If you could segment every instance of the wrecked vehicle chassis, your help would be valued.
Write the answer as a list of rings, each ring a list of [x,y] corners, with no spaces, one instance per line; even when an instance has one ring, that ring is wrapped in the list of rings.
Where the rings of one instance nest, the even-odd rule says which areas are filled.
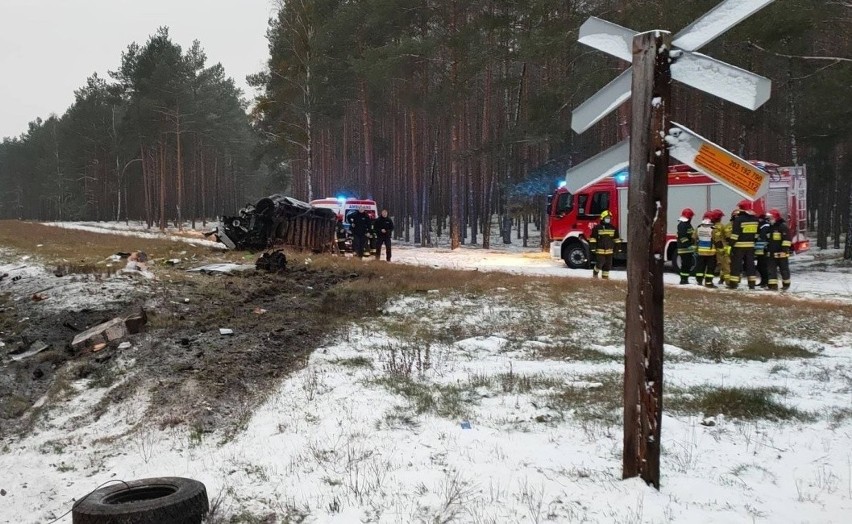
[[[248,205],[240,211],[238,216],[223,217],[221,225],[210,234],[230,249],[263,250],[276,246],[285,245],[301,249],[307,249],[317,252],[332,250],[334,246],[337,222],[335,213],[328,209],[318,208],[300,200],[277,194],[260,199],[255,205]]]

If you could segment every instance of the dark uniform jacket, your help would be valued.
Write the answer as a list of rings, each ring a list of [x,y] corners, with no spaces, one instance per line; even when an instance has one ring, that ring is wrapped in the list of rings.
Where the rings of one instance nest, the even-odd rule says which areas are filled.
[[[615,242],[618,237],[617,229],[611,224],[602,222],[594,226],[589,240],[592,253],[603,255],[609,255],[614,253]]]
[[[686,254],[695,252],[695,245],[693,239],[695,231],[690,221],[679,221],[677,227],[677,240],[678,254]]]
[[[383,217],[379,216],[373,223],[373,227],[375,232],[379,237],[390,236],[391,232],[393,231],[394,227],[393,221],[388,217]],[[382,230],[386,230],[383,234]]]
[[[765,251],[769,236],[770,228],[770,224],[768,220],[764,219],[760,219],[757,237],[755,244],[755,253],[757,256],[761,256],[765,255]]]
[[[788,258],[791,250],[791,237],[786,223],[783,219],[776,221],[775,225],[770,225],[769,238],[767,249],[769,256],[777,258]]]
[[[364,212],[358,212],[348,216],[348,221],[351,226],[353,235],[364,236],[371,229],[372,221],[368,214]]]
[[[741,212],[733,218],[731,232],[729,239],[729,244],[734,248],[754,248],[759,228],[759,223],[757,217],[753,214],[746,212]]]

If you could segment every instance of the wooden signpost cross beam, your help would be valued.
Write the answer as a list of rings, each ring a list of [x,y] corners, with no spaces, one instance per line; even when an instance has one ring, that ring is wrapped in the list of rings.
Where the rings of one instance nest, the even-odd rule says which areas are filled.
[[[668,163],[669,154],[752,200],[766,193],[769,176],[742,159],[679,124],[669,123],[671,83],[673,79],[753,110],[768,100],[772,83],[767,79],[695,52],[699,48],[774,0],[725,0],[674,37],[665,31],[639,33],[593,17],[581,26],[579,41],[632,63],[632,67],[576,109],[572,117],[572,129],[583,132],[632,96],[631,138],[566,172],[566,187],[573,192],[613,173],[629,163],[627,250],[628,260],[625,343],[623,478],[638,476],[659,490],[663,378],[663,269],[667,232]]]

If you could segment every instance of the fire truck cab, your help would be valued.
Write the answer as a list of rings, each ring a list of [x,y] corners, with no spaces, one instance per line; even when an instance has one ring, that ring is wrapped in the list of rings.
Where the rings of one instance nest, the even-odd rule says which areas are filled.
[[[585,187],[573,195],[562,186],[548,197],[548,230],[551,240],[550,251],[552,258],[561,258],[569,268],[588,268],[590,259],[588,239],[603,210],[609,210],[622,242],[617,243],[615,258],[625,259],[626,253],[628,171],[624,171]],[[676,230],[681,209],[692,208],[699,217],[706,211],[717,208],[729,214],[744,197],[726,186],[682,164],[670,166],[668,184],[667,238],[664,259],[677,266]],[[806,166],[782,167],[767,162],[751,161],[751,163],[767,172],[770,178],[769,191],[754,202],[755,213],[762,214],[775,207],[785,217],[791,233],[794,251],[798,253],[808,249],[808,241],[805,235],[807,224],[806,191]]]

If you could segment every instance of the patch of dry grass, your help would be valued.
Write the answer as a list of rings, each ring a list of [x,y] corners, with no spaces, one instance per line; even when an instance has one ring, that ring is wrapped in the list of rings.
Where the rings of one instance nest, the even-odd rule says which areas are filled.
[[[145,251],[151,259],[188,258],[208,258],[214,255],[223,260],[234,260],[243,254],[218,252],[208,247],[193,246],[188,243],[167,239],[148,239],[112,234],[108,232],[98,233],[60,228],[27,221],[1,220],[0,225],[0,246],[7,247],[17,251],[35,255],[48,266],[65,266],[88,267],[100,263],[109,256],[118,252]]]

